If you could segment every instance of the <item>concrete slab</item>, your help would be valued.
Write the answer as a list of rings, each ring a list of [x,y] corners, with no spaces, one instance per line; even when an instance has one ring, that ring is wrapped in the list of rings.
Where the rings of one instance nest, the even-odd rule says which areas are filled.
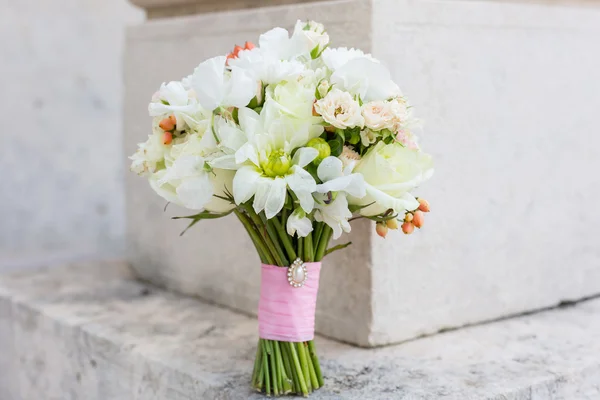
[[[136,281],[125,263],[80,264],[0,276],[0,398],[7,400],[70,399],[105,400],[262,399],[248,388],[257,337],[257,323],[255,319],[190,298],[166,292]],[[579,400],[600,398],[600,300],[591,300],[574,306],[468,328],[385,348],[363,349],[316,337],[327,386],[313,395],[312,399],[428,399]]]

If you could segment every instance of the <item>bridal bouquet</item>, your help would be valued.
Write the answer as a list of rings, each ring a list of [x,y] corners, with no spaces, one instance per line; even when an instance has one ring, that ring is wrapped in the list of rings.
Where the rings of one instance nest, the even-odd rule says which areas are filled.
[[[291,36],[283,28],[276,28],[261,35],[257,46],[249,42],[235,47],[232,53],[204,61],[188,76],[179,81],[164,83],[152,98],[149,108],[153,131],[132,157],[131,169],[147,178],[152,188],[165,200],[198,212],[187,217],[191,226],[203,219],[213,219],[235,214],[253,242],[262,262],[259,310],[259,339],[252,379],[252,386],[268,395],[298,394],[305,396],[323,385],[323,377],[313,342],[315,307],[322,259],[332,252],[346,247],[349,243],[329,247],[330,241],[351,230],[350,221],[355,218],[368,218],[376,223],[376,232],[384,238],[388,230],[401,228],[406,235],[423,225],[424,212],[429,212],[429,204],[410,192],[433,174],[431,157],[420,150],[414,131],[418,124],[412,115],[412,109],[385,67],[376,58],[355,49],[329,47],[329,36],[320,23],[298,21]]]

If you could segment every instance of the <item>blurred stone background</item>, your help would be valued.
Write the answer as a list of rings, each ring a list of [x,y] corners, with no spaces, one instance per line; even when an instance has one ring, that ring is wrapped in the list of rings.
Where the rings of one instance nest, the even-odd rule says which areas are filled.
[[[0,80],[2,87],[0,106],[3,121],[0,139],[0,165],[2,184],[0,204],[0,269],[78,258],[114,258],[122,255],[124,248],[124,217],[123,170],[125,161],[122,146],[122,61],[125,25],[137,23],[143,20],[143,12],[124,0],[0,0]]]

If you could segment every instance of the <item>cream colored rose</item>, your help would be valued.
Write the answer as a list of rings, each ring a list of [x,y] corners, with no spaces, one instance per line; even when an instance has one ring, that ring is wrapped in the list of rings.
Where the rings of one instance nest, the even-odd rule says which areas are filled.
[[[362,174],[366,183],[366,196],[362,198],[350,198],[350,204],[363,205],[373,204],[361,210],[360,213],[367,216],[377,215],[391,209],[402,216],[406,210],[412,211],[419,207],[419,203],[410,192],[423,182],[430,178],[433,173],[432,157],[418,150],[412,150],[404,147],[398,143],[386,144],[380,142],[369,150],[357,164],[353,172]]]
[[[385,101],[374,101],[363,104],[361,112],[367,127],[374,131],[379,131],[383,129],[393,129],[395,122],[395,116],[394,111],[390,105],[390,103]]]
[[[347,92],[334,88],[322,99],[318,100],[315,104],[315,109],[317,113],[321,115],[326,122],[337,128],[342,129],[364,126],[364,119],[361,113],[361,108],[358,102]]]

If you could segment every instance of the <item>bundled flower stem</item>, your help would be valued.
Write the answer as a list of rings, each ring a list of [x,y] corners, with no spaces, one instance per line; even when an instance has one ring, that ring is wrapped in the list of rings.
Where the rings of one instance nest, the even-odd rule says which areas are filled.
[[[263,339],[259,339],[252,378],[252,385],[255,389],[268,395],[274,395],[297,394],[306,396],[313,391],[322,387],[324,382],[318,358],[316,354],[314,341],[298,342],[287,342]],[[265,264],[287,267],[300,255],[305,262],[317,262],[323,260],[333,229],[321,222],[314,222],[313,233],[308,235],[304,238],[294,238],[289,236],[284,229],[288,213],[284,212],[268,221],[262,212],[259,216],[251,206],[242,206],[234,211],[244,226],[253,242],[261,260]]]

